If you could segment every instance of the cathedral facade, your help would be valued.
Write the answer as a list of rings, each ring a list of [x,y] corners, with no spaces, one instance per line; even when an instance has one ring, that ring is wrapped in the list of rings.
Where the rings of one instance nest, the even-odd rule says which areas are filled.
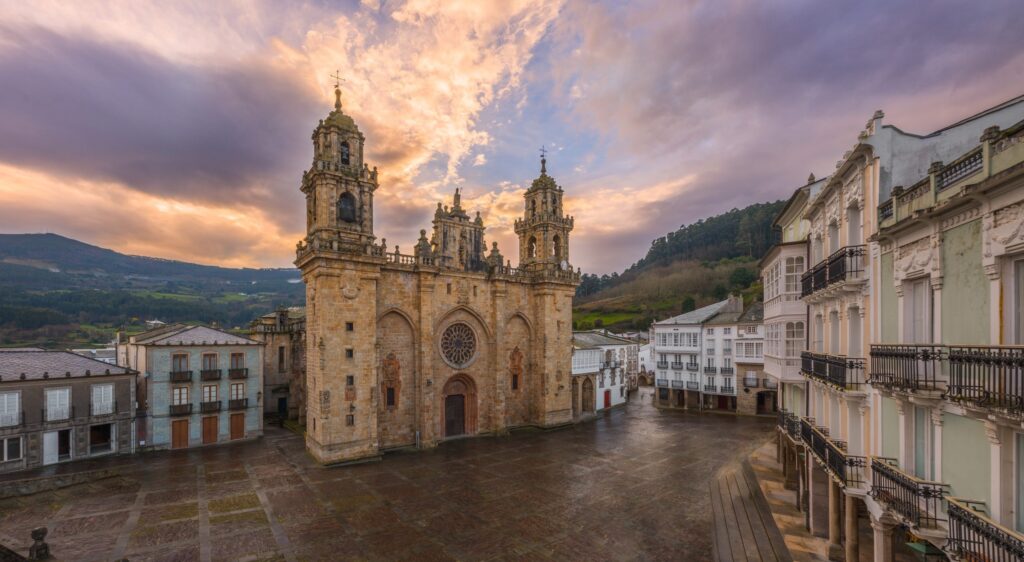
[[[314,165],[304,174],[301,189],[307,200],[307,234],[297,247],[297,263],[306,285],[306,441],[308,450],[322,463],[347,462],[376,456],[385,450],[409,446],[428,447],[457,436],[500,433],[519,426],[554,427],[572,422],[571,363],[572,341],[571,308],[579,274],[568,263],[568,239],[574,220],[563,212],[563,191],[548,174],[542,158],[541,173],[525,194],[523,217],[514,223],[519,240],[519,265],[514,268],[499,253],[496,242],[487,250],[483,220],[466,212],[457,189],[450,207],[438,203],[429,239],[424,229],[411,255],[401,253],[374,234],[373,197],[379,186],[376,168],[370,169],[363,159],[364,136],[341,108],[339,89],[334,110],[313,130]]]

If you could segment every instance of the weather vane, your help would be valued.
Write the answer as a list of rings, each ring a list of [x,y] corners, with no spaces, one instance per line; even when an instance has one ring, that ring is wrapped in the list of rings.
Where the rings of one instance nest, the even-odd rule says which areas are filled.
[[[335,86],[336,88],[340,88],[340,83],[344,82],[344,80],[340,75],[340,70],[336,70],[335,74],[329,76],[335,79]]]
[[[543,146],[540,149],[540,153],[542,158],[545,158],[546,156],[547,151],[545,147],[546,146],[541,145]]]

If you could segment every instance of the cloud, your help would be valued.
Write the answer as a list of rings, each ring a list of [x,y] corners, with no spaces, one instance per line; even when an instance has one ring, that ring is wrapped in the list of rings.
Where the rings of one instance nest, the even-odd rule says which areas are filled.
[[[473,162],[473,166],[483,166],[487,161],[486,155],[482,153],[475,155]]]

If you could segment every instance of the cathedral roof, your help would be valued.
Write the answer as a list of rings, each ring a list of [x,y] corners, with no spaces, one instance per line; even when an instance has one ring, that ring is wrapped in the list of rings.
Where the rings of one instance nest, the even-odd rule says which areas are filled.
[[[534,191],[542,189],[548,189],[560,191],[561,190],[553,178],[546,173],[546,159],[542,158],[541,175],[533,181],[529,191]]]

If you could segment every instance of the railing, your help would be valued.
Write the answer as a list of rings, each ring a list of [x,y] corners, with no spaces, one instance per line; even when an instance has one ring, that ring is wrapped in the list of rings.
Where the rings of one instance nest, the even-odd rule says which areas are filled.
[[[995,409],[1014,414],[1024,413],[1024,348],[1016,347],[973,346],[950,346],[948,350],[949,376],[946,395],[950,400],[967,403],[978,407]]]
[[[683,370],[683,363],[679,362],[673,362],[670,367],[674,370]]]
[[[70,419],[74,417],[74,406],[65,405],[52,408],[47,407],[43,409],[41,418],[45,422],[62,421]]]
[[[699,371],[699,364],[695,363],[687,363],[685,369],[686,367],[686,370],[695,372]]]
[[[947,498],[949,531],[947,544],[944,549],[955,556],[957,560],[1000,562],[1019,562],[1024,559],[1024,535],[1002,526],[983,514],[979,507],[984,504],[970,500]]]
[[[885,504],[891,509],[902,516],[913,528],[935,528],[941,520],[942,505],[949,486],[940,482],[926,481],[905,473],[898,468],[895,460],[878,457],[871,458],[872,480],[871,496],[877,501]]]
[[[801,292],[800,294],[801,298],[811,295],[814,291],[813,282],[813,275],[811,269],[803,273],[801,277]]]
[[[833,253],[827,260],[827,284],[830,285],[840,282],[858,280],[862,278],[864,273],[864,257],[866,254],[866,246],[862,245],[846,246]]]
[[[720,373],[724,375],[730,375],[735,374],[735,369],[732,367],[724,367],[720,368]]]
[[[704,387],[704,391],[707,392],[716,392],[717,390],[717,386],[712,384],[706,384]]]
[[[656,379],[656,386],[663,387],[668,387],[670,382],[666,379]]]
[[[735,395],[736,391],[735,387],[730,385],[723,385],[719,391],[723,394]]]
[[[228,370],[228,375],[229,379],[235,380],[240,379],[246,379],[248,376],[248,368],[233,368]]]
[[[800,439],[803,443],[810,444],[812,441],[812,437],[814,426],[814,418],[800,418]]]
[[[778,382],[770,378],[766,378],[763,382],[763,388],[770,390],[774,390],[778,389]]]
[[[230,399],[228,402],[228,409],[233,410],[246,409],[248,406],[248,398],[242,398],[240,399]]]
[[[963,179],[975,174],[981,170],[983,166],[983,155],[981,147],[975,151],[967,155],[945,167],[936,176],[936,190],[941,191]]]
[[[191,402],[186,404],[173,404],[169,406],[169,415],[173,416],[186,415],[191,414],[192,410],[192,406]]]
[[[658,361],[657,364],[657,368],[662,369],[668,369],[668,362],[666,361]]]
[[[205,370],[201,370],[200,373],[202,381],[213,381],[221,379],[221,370],[217,369],[209,369]]]
[[[680,389],[684,388],[684,386],[683,381],[676,380],[672,380],[671,383],[671,387],[676,389]]]
[[[110,402],[96,403],[90,402],[90,416],[98,416],[115,414],[118,411],[117,400]]]
[[[798,443],[802,443],[801,436],[801,420],[797,415],[785,410],[780,410],[780,413],[785,417],[781,420],[782,426],[791,439],[792,439]]]
[[[864,360],[860,358],[853,358],[820,354],[806,351],[801,353],[801,371],[806,376],[842,390],[858,390],[864,385]]]
[[[759,382],[758,378],[754,377],[744,377],[744,386],[748,388],[756,388],[759,386]]]
[[[0,428],[14,427],[25,426],[25,413],[23,409],[17,412],[0,414]]]
[[[192,375],[192,371],[170,371],[170,382],[176,383],[179,382],[187,382],[191,381]]]
[[[723,356],[731,356],[732,354],[732,348],[723,348],[722,352]]]
[[[942,363],[946,353],[943,346],[927,344],[917,345],[903,345],[877,344],[871,346],[871,369],[868,381],[871,385],[909,392],[941,390],[946,381],[942,375]]]
[[[200,403],[200,409],[201,413],[219,412],[221,409],[221,401],[204,401]]]
[[[878,209],[879,217],[879,222],[883,222],[887,219],[892,218],[894,214],[894,203],[891,198],[880,205]]]
[[[708,374],[713,374],[717,373],[716,367],[712,366],[705,366],[704,368],[704,372]]]
[[[865,477],[866,457],[847,455],[845,443],[840,441],[834,441],[828,437],[827,431],[822,428],[813,427],[812,423],[808,423],[810,440],[805,442],[819,461],[832,476],[844,487],[862,487],[866,482]]]
[[[699,386],[699,382],[691,381],[687,381],[686,384],[686,388],[689,390],[699,390],[700,384]]]

